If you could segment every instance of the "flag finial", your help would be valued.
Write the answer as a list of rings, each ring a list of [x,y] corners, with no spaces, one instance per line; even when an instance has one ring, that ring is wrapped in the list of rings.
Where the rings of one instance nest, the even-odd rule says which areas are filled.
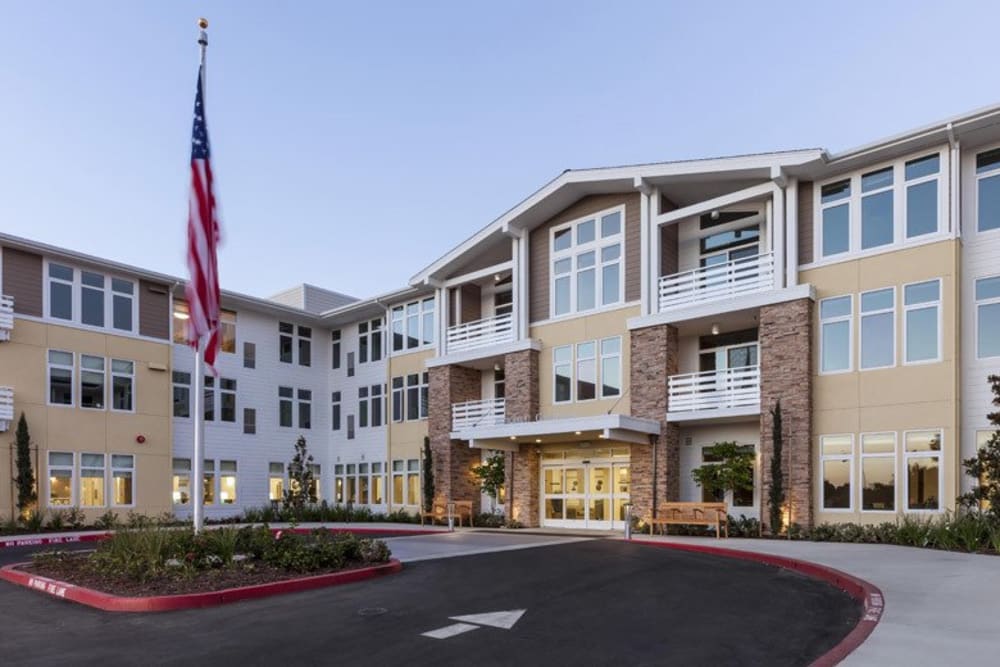
[[[203,17],[199,18],[198,23],[199,28],[203,30],[207,29],[208,25],[208,21],[206,18]]]
[[[202,59],[204,59],[204,50],[208,43],[208,39],[206,30],[208,26],[208,20],[203,17],[198,19],[199,32],[198,43],[202,50]]]

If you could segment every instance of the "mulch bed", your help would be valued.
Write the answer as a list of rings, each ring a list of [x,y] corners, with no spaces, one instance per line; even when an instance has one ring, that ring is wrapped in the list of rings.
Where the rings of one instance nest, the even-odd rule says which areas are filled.
[[[371,564],[356,563],[340,569],[325,569],[307,572],[293,572],[274,567],[265,563],[255,562],[250,566],[236,565],[232,567],[204,570],[167,575],[144,581],[138,581],[125,577],[110,576],[95,572],[86,567],[86,553],[79,556],[57,562],[27,565],[19,569],[25,572],[122,597],[147,597],[208,592],[264,584],[367,567]]]

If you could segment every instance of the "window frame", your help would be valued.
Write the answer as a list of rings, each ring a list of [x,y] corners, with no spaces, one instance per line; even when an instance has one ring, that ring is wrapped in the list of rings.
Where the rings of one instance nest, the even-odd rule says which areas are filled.
[[[50,450],[46,452],[46,485],[45,483],[46,493],[45,498],[46,506],[52,508],[71,508],[78,505],[77,485],[78,483],[77,466],[78,452],[70,452]],[[69,470],[69,501],[65,504],[52,504],[52,484],[53,472],[60,472]],[[68,468],[64,465],[52,465],[52,454],[68,455],[73,459]]]
[[[901,290],[902,297],[903,329],[903,365],[911,366],[938,363],[943,360],[943,309],[944,295],[942,278],[927,279],[903,284]],[[909,357],[909,326],[908,315],[909,311],[928,309],[932,307],[936,308],[937,313],[936,322],[936,357],[911,361]],[[910,305],[906,304],[906,287],[936,282],[938,286],[938,296],[936,301],[928,301]]]
[[[939,514],[945,511],[943,500],[944,484],[944,452],[945,444],[943,428],[919,428],[904,430],[902,434],[903,471],[905,480],[903,491],[903,501],[901,511],[906,513],[925,514]],[[920,508],[913,509],[909,508],[910,487],[909,462],[910,458],[933,458],[937,459],[938,477],[938,507],[934,509]],[[914,433],[932,433],[938,433],[940,445],[939,450],[929,452],[923,451],[909,452],[906,447],[907,435]]]
[[[331,391],[331,431],[340,431],[342,424],[342,391]]]
[[[973,279],[973,293],[974,311],[973,334],[974,340],[975,358],[978,360],[1000,359],[1000,354],[981,356],[980,349],[981,342],[980,333],[980,312],[981,308],[989,306],[995,306],[1000,308],[1000,295],[993,297],[988,297],[981,300],[977,298],[976,294],[980,281],[995,279],[1000,281],[1000,274],[980,276]]]
[[[77,402],[77,379],[76,362],[77,354],[74,352],[49,348],[46,351],[46,405],[50,407],[73,408]],[[70,401],[67,403],[56,403],[52,401],[52,369],[70,370]],[[58,363],[52,363],[51,356],[52,352],[63,354],[68,354],[72,357],[69,365]]]
[[[864,514],[896,514],[899,503],[898,464],[899,440],[898,433],[894,431],[867,431],[859,434],[858,443],[859,476],[860,482],[858,489],[859,511]],[[865,471],[864,464],[867,459],[891,459],[893,475],[893,509],[865,509],[864,493],[865,489]],[[865,453],[864,442],[866,436],[891,436],[893,443],[893,451],[889,453],[880,452],[876,453]]]
[[[859,226],[858,251],[867,252],[893,245],[897,242],[897,195],[896,191],[897,183],[897,169],[895,164],[887,166],[882,166],[860,172],[858,183],[862,190],[858,193],[859,201],[859,211],[860,215]],[[890,242],[864,247],[865,218],[864,207],[866,199],[875,197],[888,193],[891,207],[890,223],[891,227]],[[891,179],[890,185],[878,186],[868,191],[863,191],[865,178],[883,172],[889,172]],[[853,188],[851,193],[853,197]]]
[[[939,234],[942,226],[942,176],[944,161],[940,152],[930,153],[903,161],[902,170],[903,181],[901,203],[903,208],[902,215],[902,233],[904,242],[911,242]],[[909,189],[931,181],[936,181],[937,187],[935,191],[935,197],[936,207],[935,216],[937,224],[933,231],[911,236],[909,232]],[[906,179],[906,167],[910,164],[926,159],[933,156],[938,157],[938,169],[936,173],[910,179]]]
[[[817,311],[819,319],[819,332],[820,336],[819,347],[818,375],[832,375],[854,372],[854,333],[855,297],[853,293],[825,297],[819,300]],[[842,369],[826,370],[823,363],[826,340],[825,325],[846,321],[848,325],[848,336],[847,367]],[[823,302],[847,298],[850,304],[850,311],[848,315],[840,315],[824,319],[822,313]]]
[[[331,330],[331,370],[337,370],[341,368],[342,342],[342,333],[341,329]]]
[[[171,374],[172,398],[172,417],[180,419],[189,419],[191,415],[192,402],[191,397],[192,388],[191,384],[192,376],[191,372],[181,371],[174,369]],[[185,410],[187,414],[183,415],[176,414],[177,398],[177,389],[182,389],[186,390]],[[178,375],[187,377],[187,383],[178,380]]]
[[[136,457],[135,453],[125,454],[108,453],[110,459],[108,463],[109,476],[110,484],[107,491],[109,506],[127,508],[136,506],[137,487],[136,484]],[[116,473],[129,472],[131,481],[131,496],[132,502],[127,504],[120,504],[115,502],[116,494],[115,483]],[[127,467],[116,465],[115,460],[116,457],[127,457],[131,459],[131,466]]]
[[[625,304],[626,240],[626,204],[620,204],[552,226],[548,231],[549,249],[548,266],[549,298],[548,311],[549,319],[568,318],[617,308]],[[578,284],[580,272],[579,257],[588,253],[594,253],[594,264],[581,269],[594,271],[594,306],[581,309],[578,303]],[[603,272],[606,266],[618,266],[618,293],[613,301],[605,303]],[[569,309],[561,314],[556,312],[556,281],[566,275],[569,281]],[[617,233],[605,237],[601,235],[602,219],[615,213],[619,215],[620,227]],[[594,239],[583,243],[577,242],[578,226],[591,220],[594,224]],[[555,250],[556,234],[571,229],[571,241],[568,248]],[[614,245],[619,245],[618,257],[609,261],[603,261],[603,250]],[[568,274],[555,274],[555,263],[567,259],[571,262]]]
[[[387,333],[392,342],[387,345],[389,356],[395,356],[434,347],[436,343],[436,335],[435,326],[437,305],[435,296],[430,296],[391,306],[389,310],[389,325],[387,329],[383,323],[382,332]],[[409,321],[412,317],[416,319],[416,345],[409,345]]]
[[[1000,161],[996,162],[996,166],[983,173],[978,173],[977,162],[979,156],[988,153],[996,151],[1000,151],[1000,145],[992,145],[983,147],[979,150],[974,152],[971,157],[971,172],[974,176],[973,189],[973,195],[975,203],[975,224],[974,228],[976,234],[996,235],[1000,234],[1000,221],[991,229],[982,229],[980,223],[980,214],[981,210],[980,199],[980,182],[988,178],[995,177],[1000,177]]]
[[[246,435],[257,435],[256,414],[256,408],[244,407],[242,411],[243,415],[242,424],[242,432]]]
[[[109,366],[105,357],[80,353],[79,358],[79,371],[77,379],[79,394],[79,408],[83,410],[88,410],[103,411],[109,409],[108,400],[109,385],[108,380]],[[83,404],[84,396],[84,373],[99,374],[101,377],[101,401],[99,406],[87,406]],[[101,367],[100,371],[88,368],[84,368],[84,359],[93,359],[101,361]]]
[[[101,269],[84,268],[48,258],[43,259],[43,306],[42,310],[44,319],[56,322],[69,323],[88,330],[105,332],[121,335],[139,335],[138,319],[139,313],[139,283],[137,279],[129,278]],[[97,290],[101,292],[103,321],[101,325],[83,323],[83,289]],[[70,287],[70,318],[52,316],[51,286],[53,282]],[[115,302],[115,295],[130,299],[129,312],[131,326],[128,330],[114,326]],[[101,276],[102,280],[101,287],[85,285],[82,279],[83,272]],[[72,271],[72,279],[53,277],[49,269],[53,265]],[[132,285],[131,293],[114,289],[115,280]]]
[[[109,402],[109,410],[114,412],[135,414],[137,406],[136,362],[132,360],[110,358],[108,366],[110,379],[109,386],[111,400]],[[127,379],[129,386],[129,408],[125,409],[115,407],[115,378]],[[122,371],[115,370],[115,362],[125,364],[129,364],[130,369],[127,373]]]
[[[78,503],[81,508],[103,508],[108,506],[108,486],[107,482],[109,461],[107,452],[93,452],[81,451],[76,459],[78,464],[78,473],[77,477],[78,491]],[[100,475],[90,477],[101,480],[101,497],[100,502],[92,504],[85,503],[83,488],[84,470],[89,471],[100,471]],[[100,467],[93,465],[84,465],[84,456],[98,456],[102,459]]]
[[[854,433],[830,433],[819,436],[819,485],[818,511],[843,514],[856,512],[855,499],[857,486],[856,481],[857,439]],[[848,462],[849,480],[848,499],[849,505],[845,508],[834,508],[826,507],[824,503],[825,497],[825,462],[830,461],[841,461],[846,458]],[[842,438],[845,437],[850,438],[851,454],[825,454],[823,450],[823,441],[827,438]]]
[[[858,295],[858,370],[863,372],[891,368],[897,366],[897,318],[896,314],[897,296],[897,287],[892,286],[862,291]],[[892,329],[892,360],[889,364],[874,366],[864,366],[864,320],[866,316],[872,317],[889,313],[891,317]],[[888,308],[877,309],[869,312],[864,312],[864,295],[891,290],[892,298],[892,306]]]

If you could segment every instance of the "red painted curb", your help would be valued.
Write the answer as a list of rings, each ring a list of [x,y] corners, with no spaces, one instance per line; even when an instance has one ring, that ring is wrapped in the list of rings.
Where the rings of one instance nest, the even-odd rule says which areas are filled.
[[[836,569],[806,561],[781,556],[703,545],[640,540],[632,539],[634,543],[686,551],[710,554],[758,562],[796,571],[827,582],[849,594],[862,605],[863,615],[851,632],[839,643],[813,662],[811,667],[831,667],[838,664],[866,640],[880,620],[884,611],[885,599],[880,589],[871,583]]]
[[[49,536],[40,537],[36,536],[21,538],[0,539],[0,549],[9,547],[32,546],[40,546],[99,541],[107,538],[111,533],[106,532],[104,533],[96,533],[74,536]]]
[[[0,579],[51,595],[106,611],[119,612],[156,612],[209,607],[240,601],[361,581],[397,572],[403,568],[399,560],[392,559],[386,564],[352,570],[250,586],[200,593],[147,597],[121,597],[64,582],[29,574],[16,569],[28,563],[8,565],[0,569]]]

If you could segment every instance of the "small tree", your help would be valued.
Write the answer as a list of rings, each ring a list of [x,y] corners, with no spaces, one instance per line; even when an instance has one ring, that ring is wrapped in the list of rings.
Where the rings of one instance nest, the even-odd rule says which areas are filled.
[[[994,520],[1000,522],[1000,410],[987,414],[989,422],[996,428],[984,446],[977,451],[975,456],[963,461],[965,472],[979,483],[968,492],[959,497],[959,501],[965,508],[976,509],[984,508]],[[993,393],[993,404],[1000,408],[1000,375],[990,375],[988,379]]]
[[[434,477],[432,452],[430,446],[430,438],[425,436],[423,448],[423,512],[432,512],[436,490]]]
[[[16,451],[16,465],[17,475],[13,480],[17,489],[17,507],[20,518],[25,518],[34,507],[37,499],[35,488],[35,478],[31,463],[30,436],[25,416],[22,411],[19,419],[15,435]]]
[[[472,468],[473,475],[477,478],[481,491],[487,494],[495,504],[501,488],[505,482],[505,461],[503,453],[495,453],[490,456],[481,464]]]
[[[771,411],[772,419],[772,458],[770,462],[771,482],[768,497],[769,523],[772,534],[777,534],[781,532],[783,523],[782,519],[783,507],[785,500],[785,495],[781,465],[783,453],[783,436],[780,400],[778,400]]]
[[[730,441],[716,443],[706,451],[715,462],[708,463],[692,470],[692,476],[697,484],[712,493],[723,493],[727,491],[753,491],[753,468],[755,455],[751,449]]]
[[[315,503],[317,499],[314,476],[312,470],[313,456],[308,453],[306,439],[300,435],[295,444],[295,454],[288,466],[289,482],[289,487],[283,494],[283,509],[292,511],[298,517],[307,504]]]

